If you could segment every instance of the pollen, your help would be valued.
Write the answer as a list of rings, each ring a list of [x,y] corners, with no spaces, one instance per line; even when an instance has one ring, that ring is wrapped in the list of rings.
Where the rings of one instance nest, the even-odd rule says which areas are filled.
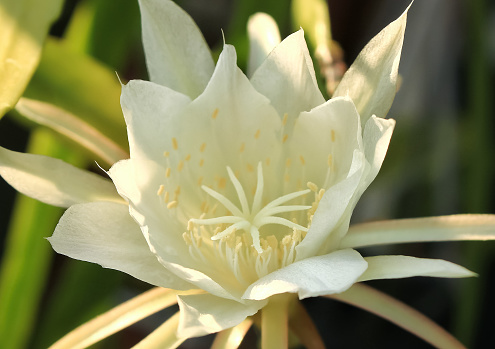
[[[179,202],[175,200],[173,201],[172,201],[167,204],[167,208],[170,209],[177,207],[178,203]]]
[[[291,163],[291,159],[289,158],[287,158],[285,166],[288,168],[290,167]]]
[[[191,154],[187,154],[185,158],[186,161],[189,161],[191,158]]]
[[[221,177],[222,178],[219,178],[218,182],[218,186],[221,190],[222,189],[226,187],[227,179],[223,177]]]
[[[271,159],[270,158],[266,158],[265,162],[267,166],[269,166],[271,162]]]
[[[218,115],[219,111],[219,109],[217,108],[213,111],[212,115],[212,119],[216,119]]]
[[[254,137],[255,139],[259,139],[260,134],[261,130],[259,129],[258,129],[255,134]]]
[[[245,166],[247,167],[247,171],[250,172],[254,172],[254,167],[250,164],[249,163]]]
[[[164,189],[164,185],[160,185],[158,190],[157,191],[157,196],[159,196],[163,193]]]
[[[170,177],[171,172],[171,168],[169,167],[167,167],[165,173],[165,175],[167,178]]]
[[[178,148],[178,143],[176,138],[174,138],[176,137],[172,138],[172,145],[174,150],[177,150]]]
[[[184,162],[182,159],[178,164],[177,168],[179,172],[181,172],[184,166]]]
[[[202,143],[199,150],[201,151],[199,152],[204,152],[204,151],[206,147],[206,143]]]
[[[169,151],[164,151],[163,155],[164,157],[168,157],[169,155]]]
[[[318,191],[318,188],[316,184],[312,182],[308,182],[307,185],[308,188],[315,193],[319,192]]]

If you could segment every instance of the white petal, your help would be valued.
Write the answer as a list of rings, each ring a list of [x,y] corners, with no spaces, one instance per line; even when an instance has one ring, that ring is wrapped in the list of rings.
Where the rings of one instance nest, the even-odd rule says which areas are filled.
[[[151,81],[165,86],[194,98],[198,96],[204,89],[208,82],[214,69],[214,63],[209,49],[200,31],[190,16],[173,2],[169,0],[140,0],[143,41],[147,64]]]
[[[44,156],[16,152],[0,147],[0,175],[19,192],[50,205],[62,207],[68,207],[74,204],[95,201],[105,201],[122,202],[111,182],[98,175],[79,169],[60,160]]]
[[[290,151],[293,159],[298,159],[302,156],[305,160],[304,169],[307,181],[315,183],[318,187],[327,189],[348,176],[353,158],[353,154],[356,149],[362,150],[362,144],[361,140],[362,134],[359,122],[359,116],[352,101],[348,98],[335,98],[313,109],[309,112],[304,112],[298,117],[294,126],[293,136],[289,140]]]
[[[463,277],[471,277],[477,275],[463,267],[447,261],[436,259],[428,259],[396,255],[398,256],[384,256],[366,257],[365,259],[368,263],[368,268],[360,277],[358,281],[363,281],[379,279],[392,279],[419,276],[444,277],[456,278]]]
[[[184,108],[192,101],[187,96],[160,85],[145,81],[135,80],[131,80],[128,84],[122,87],[121,104],[127,126],[131,156],[133,158],[148,158],[156,161],[163,158],[163,152],[171,147],[171,140],[173,136],[174,129],[169,126],[180,116]],[[170,2],[167,0],[163,2]]]
[[[348,96],[352,98],[360,115],[363,125],[373,115],[384,118],[391,106],[395,96],[399,64],[405,30],[408,8],[406,11],[395,21],[390,24],[374,37],[365,47],[345,74],[342,80],[338,86],[333,96]]]
[[[356,284],[346,292],[339,294],[330,295],[327,297],[358,307],[375,314],[401,327],[438,348],[461,349],[466,349],[463,345],[449,333],[430,319],[421,313],[396,299],[363,284]]]
[[[434,217],[393,220],[365,223],[351,226],[348,233],[341,242],[341,248],[352,248],[377,245],[414,242],[435,241],[488,240],[495,240],[495,215],[482,214],[478,215],[457,215]]]
[[[247,72],[250,77],[253,73],[259,67],[276,45],[278,45],[281,41],[279,30],[275,20],[267,14],[263,13],[257,13],[249,18],[248,25],[248,32],[250,47]]]
[[[243,296],[244,299],[257,300],[265,299],[275,294],[288,293],[298,293],[300,299],[342,292],[348,289],[359,277],[367,269],[367,263],[356,250],[346,249],[348,250],[340,250],[326,255],[309,258],[293,263],[286,267],[271,273],[250,285]]]
[[[127,205],[101,202],[84,204],[73,205],[65,212],[58,224],[52,237],[48,238],[55,251],[73,258],[99,264],[106,268],[116,269],[129,274],[134,277],[153,285],[180,290],[190,289],[194,287],[171,273],[161,265],[148,246],[137,224],[129,215]]]
[[[335,249],[339,246],[341,237],[347,232],[350,219],[356,198],[356,193],[362,180],[364,172],[364,154],[360,153],[356,150],[354,156],[353,164],[348,178],[334,185],[327,190],[319,204],[314,216],[309,230],[306,236],[300,244],[296,247],[297,255],[297,260],[320,254],[326,253]]]
[[[252,84],[259,92],[268,97],[281,116],[287,113],[288,117],[287,125],[292,125],[294,119],[303,111],[308,111],[321,104],[325,101],[317,85],[313,66],[305,40],[303,31],[300,30],[285,39],[273,50],[262,64],[256,71],[251,79]]]
[[[380,169],[386,154],[392,135],[395,124],[395,120],[391,119],[385,119],[379,118],[373,115],[367,122],[363,134],[363,140],[366,158],[370,165],[370,169],[362,186],[363,192],[369,184],[374,180]]]
[[[246,304],[213,296],[208,294],[198,295],[178,296],[178,301],[180,309],[180,316],[178,332],[179,337],[194,337],[216,332],[236,326],[249,316],[253,315],[266,304],[266,301],[258,302],[246,302]]]

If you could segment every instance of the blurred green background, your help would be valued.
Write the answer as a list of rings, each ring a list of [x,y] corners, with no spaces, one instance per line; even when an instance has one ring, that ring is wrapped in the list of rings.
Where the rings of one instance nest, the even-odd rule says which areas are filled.
[[[353,222],[462,213],[494,213],[495,130],[494,126],[495,68],[495,3],[488,0],[417,0],[410,9],[400,68],[401,86],[389,115],[397,124],[387,158],[379,176],[363,196],[353,216]],[[62,211],[19,195],[1,179],[0,242],[0,346],[6,348],[45,348],[71,330],[100,313],[149,288],[146,284],[121,273],[56,255],[43,237],[50,236]],[[120,86],[115,71],[123,81],[147,78],[140,38],[140,19],[136,0],[66,0],[60,17],[52,27],[37,69],[24,95],[55,104],[83,118],[126,148],[125,128],[119,105]],[[493,315],[495,287],[495,243],[456,242],[401,245],[363,250],[364,254],[399,254],[446,259],[460,264],[480,274],[479,278],[455,280],[424,278],[371,282],[374,286],[413,306],[445,327],[470,348],[486,348],[495,342]],[[215,54],[221,50],[223,28],[226,42],[236,45],[240,67],[245,69],[248,53],[246,23],[251,14],[261,11],[271,14],[279,24],[282,38],[301,26],[292,18],[289,0],[177,0],[178,4],[194,18]],[[427,344],[389,323],[363,311],[325,299],[307,299],[304,304],[314,319],[329,348],[429,348]],[[344,62],[349,65],[368,41],[407,7],[409,0],[329,0],[332,37],[342,48]],[[12,111],[0,121],[0,145],[9,149],[50,155],[96,171],[95,160],[99,160],[53,132],[33,124]],[[174,311],[168,310],[145,320],[95,346],[99,348],[130,348]],[[212,338],[185,341],[183,348],[207,348]],[[243,346],[250,349],[255,341],[255,330],[251,330]]]

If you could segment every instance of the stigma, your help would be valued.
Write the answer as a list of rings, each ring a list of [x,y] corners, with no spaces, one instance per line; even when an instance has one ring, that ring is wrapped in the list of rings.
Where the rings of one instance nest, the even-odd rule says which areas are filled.
[[[202,226],[215,226],[220,227],[226,224],[229,226],[222,230],[216,229],[214,234],[211,238],[212,241],[225,239],[239,231],[243,231],[249,234],[252,240],[252,245],[258,254],[262,254],[264,250],[261,243],[260,236],[260,228],[269,224],[275,224],[280,225],[302,232],[307,232],[308,228],[282,217],[277,216],[278,214],[290,212],[310,210],[312,206],[300,205],[282,205],[289,201],[305,195],[312,190],[308,189],[294,192],[281,196],[274,200],[263,206],[262,201],[264,185],[262,166],[260,161],[257,170],[257,184],[252,204],[250,206],[244,189],[230,167],[227,167],[228,174],[237,194],[240,203],[240,207],[236,206],[231,200],[214,190],[208,187],[203,185],[202,188],[208,195],[215,199],[227,209],[232,215],[204,219],[200,218],[196,219],[190,219],[188,225],[188,231],[195,225]]]

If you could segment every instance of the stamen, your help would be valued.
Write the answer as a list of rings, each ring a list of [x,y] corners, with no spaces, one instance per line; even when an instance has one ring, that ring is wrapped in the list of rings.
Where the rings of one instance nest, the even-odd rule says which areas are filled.
[[[219,109],[217,108],[213,111],[212,118],[212,119],[216,119],[218,115],[219,111]]]
[[[178,143],[176,138],[174,138],[176,137],[172,138],[172,145],[174,150],[177,150],[178,148]]]

